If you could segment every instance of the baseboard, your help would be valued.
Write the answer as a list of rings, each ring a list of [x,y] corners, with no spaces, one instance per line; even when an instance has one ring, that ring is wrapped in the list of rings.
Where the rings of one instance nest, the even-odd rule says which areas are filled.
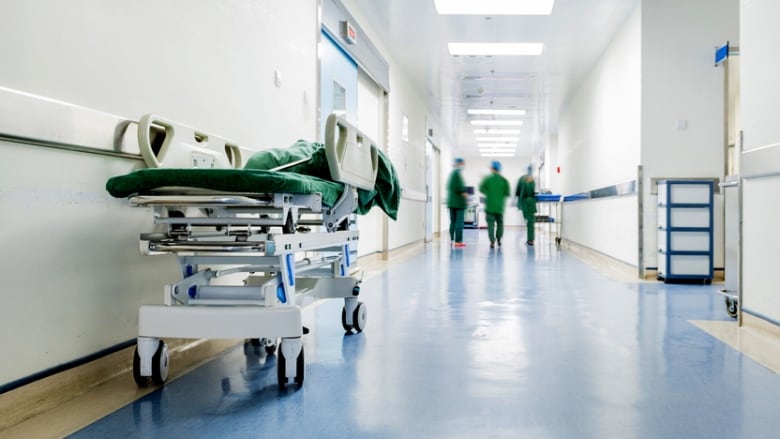
[[[77,397],[87,391],[117,377],[124,376],[130,386],[135,386],[132,376],[132,362],[135,346],[131,346],[84,364],[49,376],[0,395],[0,432],[31,418],[46,412]],[[198,364],[244,341],[242,340],[198,340],[166,339],[170,350],[171,369],[169,375],[169,381],[176,378]]]
[[[756,313],[743,309],[741,321],[741,326],[747,329],[750,329],[762,335],[773,339],[780,342],[780,325],[773,321],[764,318]]]
[[[573,254],[586,262],[596,266],[599,270],[608,274],[621,280],[629,280],[634,281],[640,278],[637,266],[630,264],[594,249],[568,240],[563,239],[560,245],[568,250]]]

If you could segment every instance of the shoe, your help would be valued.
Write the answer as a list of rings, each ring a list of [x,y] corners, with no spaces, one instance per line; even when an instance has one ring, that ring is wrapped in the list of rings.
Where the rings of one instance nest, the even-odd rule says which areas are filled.
[[[462,242],[456,242],[454,245],[455,248],[462,248],[466,247],[466,244]]]
[[[528,241],[527,240],[526,245],[530,246],[534,246],[534,241],[530,240],[532,241]]]
[[[502,243],[500,239],[497,241],[498,246],[501,247],[502,245]]]
[[[493,249],[495,246],[494,242],[491,242],[490,244],[490,248]]]

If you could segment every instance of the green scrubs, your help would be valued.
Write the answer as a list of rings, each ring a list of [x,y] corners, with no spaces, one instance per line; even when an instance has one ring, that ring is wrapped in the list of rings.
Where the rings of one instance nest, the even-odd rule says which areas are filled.
[[[449,231],[450,239],[454,242],[459,243],[463,241],[463,233],[465,209],[467,206],[467,199],[464,195],[466,192],[466,186],[459,168],[455,168],[450,175],[447,185],[448,196],[447,203],[450,213],[450,226]]]
[[[527,242],[533,243],[535,236],[534,230],[535,228],[536,204],[535,189],[535,183],[533,177],[529,175],[524,175],[518,182],[515,194],[517,197],[517,206],[522,212],[527,224]]]
[[[492,174],[484,178],[480,184],[479,189],[485,196],[485,208],[489,240],[492,246],[497,239],[500,244],[504,229],[503,224],[503,215],[506,202],[506,198],[510,196],[510,186],[508,181],[497,172],[493,172]]]

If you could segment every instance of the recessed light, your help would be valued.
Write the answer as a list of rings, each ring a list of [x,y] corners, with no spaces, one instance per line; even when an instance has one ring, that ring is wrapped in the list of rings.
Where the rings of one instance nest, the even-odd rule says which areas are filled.
[[[517,137],[477,137],[476,140],[478,142],[505,142],[503,143],[512,142],[516,142],[520,139]]]
[[[491,109],[468,109],[467,112],[471,115],[486,115],[509,116],[522,116],[526,114],[526,110],[513,110]]]
[[[471,123],[473,125],[496,126],[522,126],[524,121],[518,120],[472,120]]]
[[[543,43],[448,43],[449,53],[454,56],[461,55],[479,56],[484,55],[509,56],[528,56],[541,55],[543,51]]]
[[[515,154],[513,153],[481,153],[480,156],[483,157],[503,157],[510,158],[515,156]]]
[[[475,129],[473,134],[485,134],[496,135],[513,134],[517,134],[521,133],[521,130],[511,129]]]
[[[480,148],[513,148],[517,147],[517,144],[507,143],[479,143],[476,145]]]
[[[444,15],[550,15],[554,6],[555,0],[434,0],[434,2],[437,12]]]

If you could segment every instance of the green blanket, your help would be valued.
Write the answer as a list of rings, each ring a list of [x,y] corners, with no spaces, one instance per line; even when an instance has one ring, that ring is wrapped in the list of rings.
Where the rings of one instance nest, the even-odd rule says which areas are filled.
[[[279,192],[308,194],[321,192],[324,205],[333,206],[343,191],[343,184],[331,181],[324,145],[299,141],[288,148],[276,148],[255,153],[248,161],[244,169],[188,169],[154,168],[138,170],[128,174],[111,178],[106,182],[106,189],[114,197],[121,198],[136,194],[147,194],[159,188],[181,186],[236,193]],[[378,176],[373,190],[358,190],[358,214],[366,214],[373,206],[378,206],[395,221],[400,201],[400,184],[393,165],[385,155],[380,152]],[[306,162],[278,172],[267,170],[308,157],[312,158]]]
[[[319,143],[312,143],[300,140],[288,148],[274,148],[255,153],[246,163],[245,169],[259,169],[263,170],[272,169],[288,163],[292,163],[304,159],[310,159],[306,162],[284,169],[287,171],[317,177],[330,181],[331,179],[324,145]],[[396,220],[401,197],[401,188],[398,176],[392,163],[382,151],[378,150],[379,159],[377,177],[373,190],[358,189],[359,205],[356,213],[365,214],[374,206],[379,206],[391,219]]]

